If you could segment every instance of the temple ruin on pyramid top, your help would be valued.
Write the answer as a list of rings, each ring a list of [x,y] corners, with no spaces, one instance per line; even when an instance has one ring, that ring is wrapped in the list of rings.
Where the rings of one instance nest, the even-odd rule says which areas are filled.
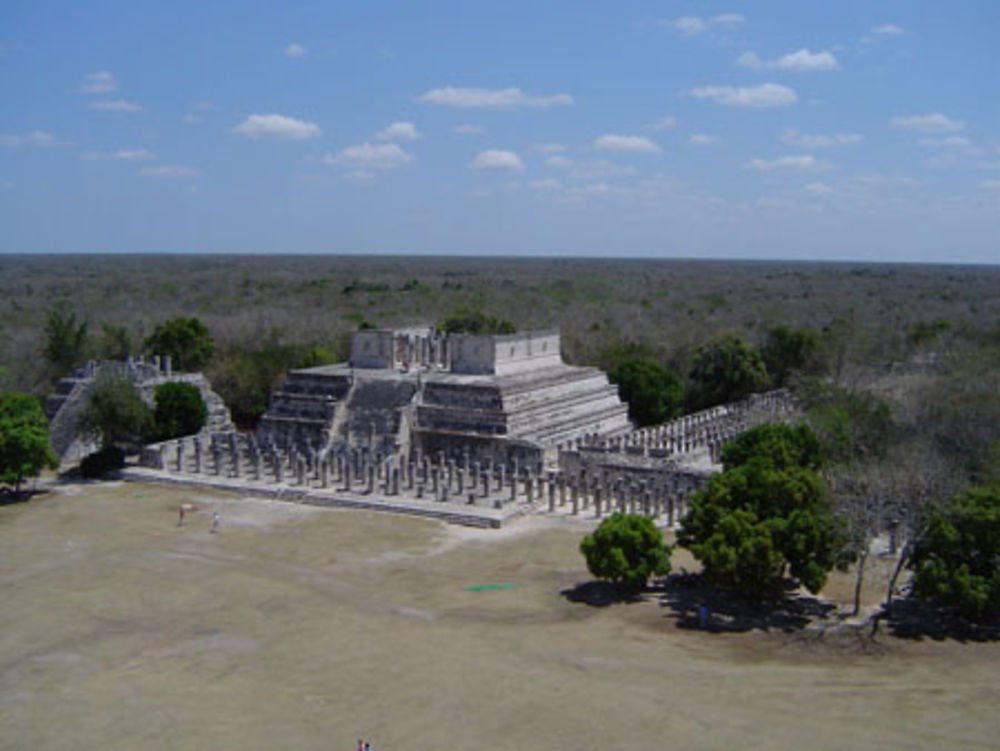
[[[585,439],[623,435],[631,429],[625,406],[603,372],[596,368],[573,366],[562,362],[558,330],[531,331],[505,335],[446,334],[428,326],[367,330],[354,333],[349,363],[293,370],[273,393],[270,404],[256,431],[259,444],[336,452],[361,446],[385,454],[416,451],[426,455],[473,456],[476,460],[506,462],[514,459],[539,463],[556,459],[560,447]]]

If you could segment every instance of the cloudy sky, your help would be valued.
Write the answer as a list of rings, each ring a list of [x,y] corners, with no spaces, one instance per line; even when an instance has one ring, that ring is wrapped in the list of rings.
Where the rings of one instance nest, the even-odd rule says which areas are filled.
[[[0,252],[172,252],[500,254],[1000,262],[1000,4],[996,0],[778,1],[544,2],[197,2],[5,0],[0,9]]]

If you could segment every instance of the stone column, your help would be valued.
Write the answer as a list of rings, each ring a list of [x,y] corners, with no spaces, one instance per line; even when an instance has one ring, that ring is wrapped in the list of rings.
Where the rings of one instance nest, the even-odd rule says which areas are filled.
[[[283,483],[283,460],[281,456],[277,455],[272,455],[272,461],[275,478],[275,482],[279,484]]]
[[[182,439],[177,441],[176,448],[176,472],[183,472],[184,468],[183,458],[184,448],[184,444]]]
[[[320,481],[322,489],[327,489],[329,484],[329,459],[325,457],[320,462]]]
[[[373,464],[369,464],[367,470],[367,492],[370,494],[374,493],[375,485],[375,468]]]
[[[196,438],[194,444],[194,472],[199,475],[202,471],[202,447],[200,438]]]
[[[600,519],[602,515],[602,489],[600,485],[596,485],[594,489],[593,494],[594,498],[595,518]]]

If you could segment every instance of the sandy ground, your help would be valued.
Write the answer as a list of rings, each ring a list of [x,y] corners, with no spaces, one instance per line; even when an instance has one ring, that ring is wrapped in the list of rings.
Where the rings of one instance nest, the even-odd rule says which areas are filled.
[[[371,740],[375,749],[822,749],[983,749],[1000,747],[1000,645],[883,639],[867,653],[775,633],[716,634],[676,628],[674,613],[655,600],[597,608],[569,600],[561,592],[589,579],[577,547],[588,522],[534,518],[498,531],[464,529],[395,515],[325,509],[136,484],[62,486],[27,503],[0,507],[0,749],[241,749],[354,749],[359,736]],[[849,598],[850,578],[834,579],[829,592]],[[180,502],[197,505],[182,528],[176,525]],[[468,591],[468,585],[510,583],[507,589]],[[221,533],[209,533],[213,511],[221,515]]]

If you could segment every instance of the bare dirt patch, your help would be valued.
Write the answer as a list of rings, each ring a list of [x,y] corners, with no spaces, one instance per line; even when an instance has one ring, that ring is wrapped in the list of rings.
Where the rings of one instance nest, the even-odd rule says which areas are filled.
[[[994,748],[1000,645],[880,639],[880,649],[863,651],[800,631],[717,633],[681,629],[655,595],[636,603],[594,607],[569,600],[561,593],[589,579],[577,549],[583,526],[533,519],[500,531],[467,530],[395,515],[324,509],[134,484],[62,486],[29,502],[0,508],[0,749],[350,749],[359,737],[371,738],[375,749],[470,748],[474,749],[733,748]],[[179,528],[176,506],[184,501],[199,507]],[[221,514],[221,532],[210,533],[212,512]],[[472,591],[470,585],[511,585]]]

